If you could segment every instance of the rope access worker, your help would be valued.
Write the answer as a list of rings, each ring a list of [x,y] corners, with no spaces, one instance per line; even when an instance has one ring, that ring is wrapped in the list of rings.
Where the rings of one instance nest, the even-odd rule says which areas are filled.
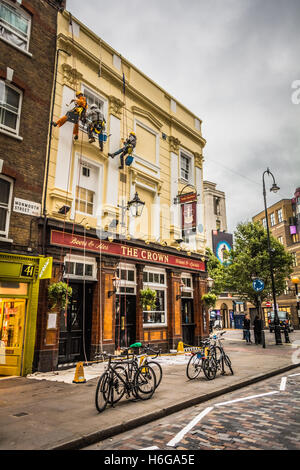
[[[89,143],[95,142],[95,139],[94,135],[97,134],[99,142],[100,150],[103,151],[103,144],[104,138],[103,133],[105,129],[105,124],[106,122],[103,114],[99,107],[95,104],[90,105],[90,110],[87,114],[86,117],[88,124],[88,131]]]
[[[86,98],[81,91],[76,91],[76,98],[71,101],[68,106],[75,101],[75,107],[70,111],[69,111],[56,122],[52,121],[52,125],[56,127],[56,126],[60,127],[65,124],[65,122],[69,121],[74,123],[73,134],[74,140],[78,140],[79,124],[78,125],[79,118],[83,122],[85,122],[85,115],[87,107],[88,107]]]
[[[133,163],[133,158],[132,154],[134,149],[136,145],[136,136],[134,132],[130,132],[128,139],[124,142],[124,147],[113,153],[108,153],[108,157],[109,156],[113,158],[117,155],[120,154],[120,164],[119,169],[124,169],[124,158],[128,153],[125,163],[128,167],[129,166]]]

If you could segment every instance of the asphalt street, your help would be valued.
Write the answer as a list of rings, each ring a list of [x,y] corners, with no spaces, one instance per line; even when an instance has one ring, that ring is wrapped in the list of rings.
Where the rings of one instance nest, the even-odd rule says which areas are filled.
[[[85,448],[85,450],[146,450],[150,449],[171,450],[285,450],[300,450],[300,367],[291,372],[268,379],[258,384],[252,385],[209,401],[204,404],[198,405],[122,434]]]

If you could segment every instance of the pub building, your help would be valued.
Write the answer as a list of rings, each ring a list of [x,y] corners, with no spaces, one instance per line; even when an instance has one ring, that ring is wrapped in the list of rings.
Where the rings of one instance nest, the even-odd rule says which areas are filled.
[[[177,348],[179,340],[188,345],[198,345],[200,339],[208,335],[208,319],[200,299],[206,291],[206,275],[204,257],[194,253],[179,252],[176,248],[153,243],[147,244],[142,240],[113,239],[109,237],[99,239],[95,230],[77,226],[75,231],[71,224],[60,224],[57,220],[49,219],[47,237],[47,256],[53,257],[53,273],[51,282],[61,279],[72,288],[72,296],[65,311],[57,312],[57,322],[50,332],[47,326],[49,311],[47,300],[47,288],[50,281],[41,281],[40,303],[37,340],[35,353],[34,370],[46,371],[79,361],[92,361],[101,350],[112,354],[119,348],[125,347],[135,342],[150,343],[166,352]],[[139,291],[148,287],[156,291],[156,306],[154,310],[143,311]]]

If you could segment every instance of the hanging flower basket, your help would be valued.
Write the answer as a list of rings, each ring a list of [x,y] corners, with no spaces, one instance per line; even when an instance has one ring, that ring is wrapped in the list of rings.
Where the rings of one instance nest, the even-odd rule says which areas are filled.
[[[140,291],[140,299],[143,310],[155,310],[156,306],[156,295],[157,297],[156,291],[149,288],[147,288]]]
[[[63,282],[57,282],[49,285],[48,290],[48,298],[53,307],[58,306],[62,309],[65,309],[67,298],[69,299],[72,295],[72,288],[65,283]]]
[[[211,293],[207,293],[207,294],[202,295],[202,301],[204,302],[205,306],[209,308],[213,308],[215,305],[217,300],[217,296],[216,295]]]

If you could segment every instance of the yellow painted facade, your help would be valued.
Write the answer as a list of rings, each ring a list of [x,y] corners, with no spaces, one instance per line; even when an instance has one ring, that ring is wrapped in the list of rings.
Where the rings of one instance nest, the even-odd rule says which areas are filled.
[[[198,228],[192,242],[180,245],[182,249],[203,254],[205,246],[203,205],[202,172],[204,139],[201,134],[201,119],[193,114],[86,27],[67,12],[58,13],[57,48],[67,51],[70,57],[61,50],[58,55],[58,68],[53,120],[57,121],[69,109],[66,105],[74,98],[76,89],[81,91],[100,102],[105,116],[108,139],[101,153],[97,142],[90,145],[86,131],[80,130],[78,141],[72,142],[73,123],[67,122],[60,128],[53,128],[51,144],[46,208],[48,217],[95,228],[106,228],[117,218],[119,222],[115,231],[120,231],[129,237],[176,246],[175,240],[181,238],[181,217],[179,205],[173,205],[174,197],[184,188],[184,192],[198,191],[197,224]],[[131,131],[136,132],[137,140],[133,164],[122,171],[118,169],[120,156],[110,159],[107,153],[115,151],[122,146],[122,140],[127,138]],[[142,218],[134,220],[129,218],[129,210],[125,213],[126,227],[121,225],[122,211],[119,206],[132,199],[136,191],[142,201],[146,203]],[[181,154],[189,157],[189,178],[181,178]],[[88,167],[91,174],[89,182],[82,172],[82,166]],[[66,216],[58,212],[64,204],[71,208]],[[126,81],[126,94],[123,93],[123,73]]]

